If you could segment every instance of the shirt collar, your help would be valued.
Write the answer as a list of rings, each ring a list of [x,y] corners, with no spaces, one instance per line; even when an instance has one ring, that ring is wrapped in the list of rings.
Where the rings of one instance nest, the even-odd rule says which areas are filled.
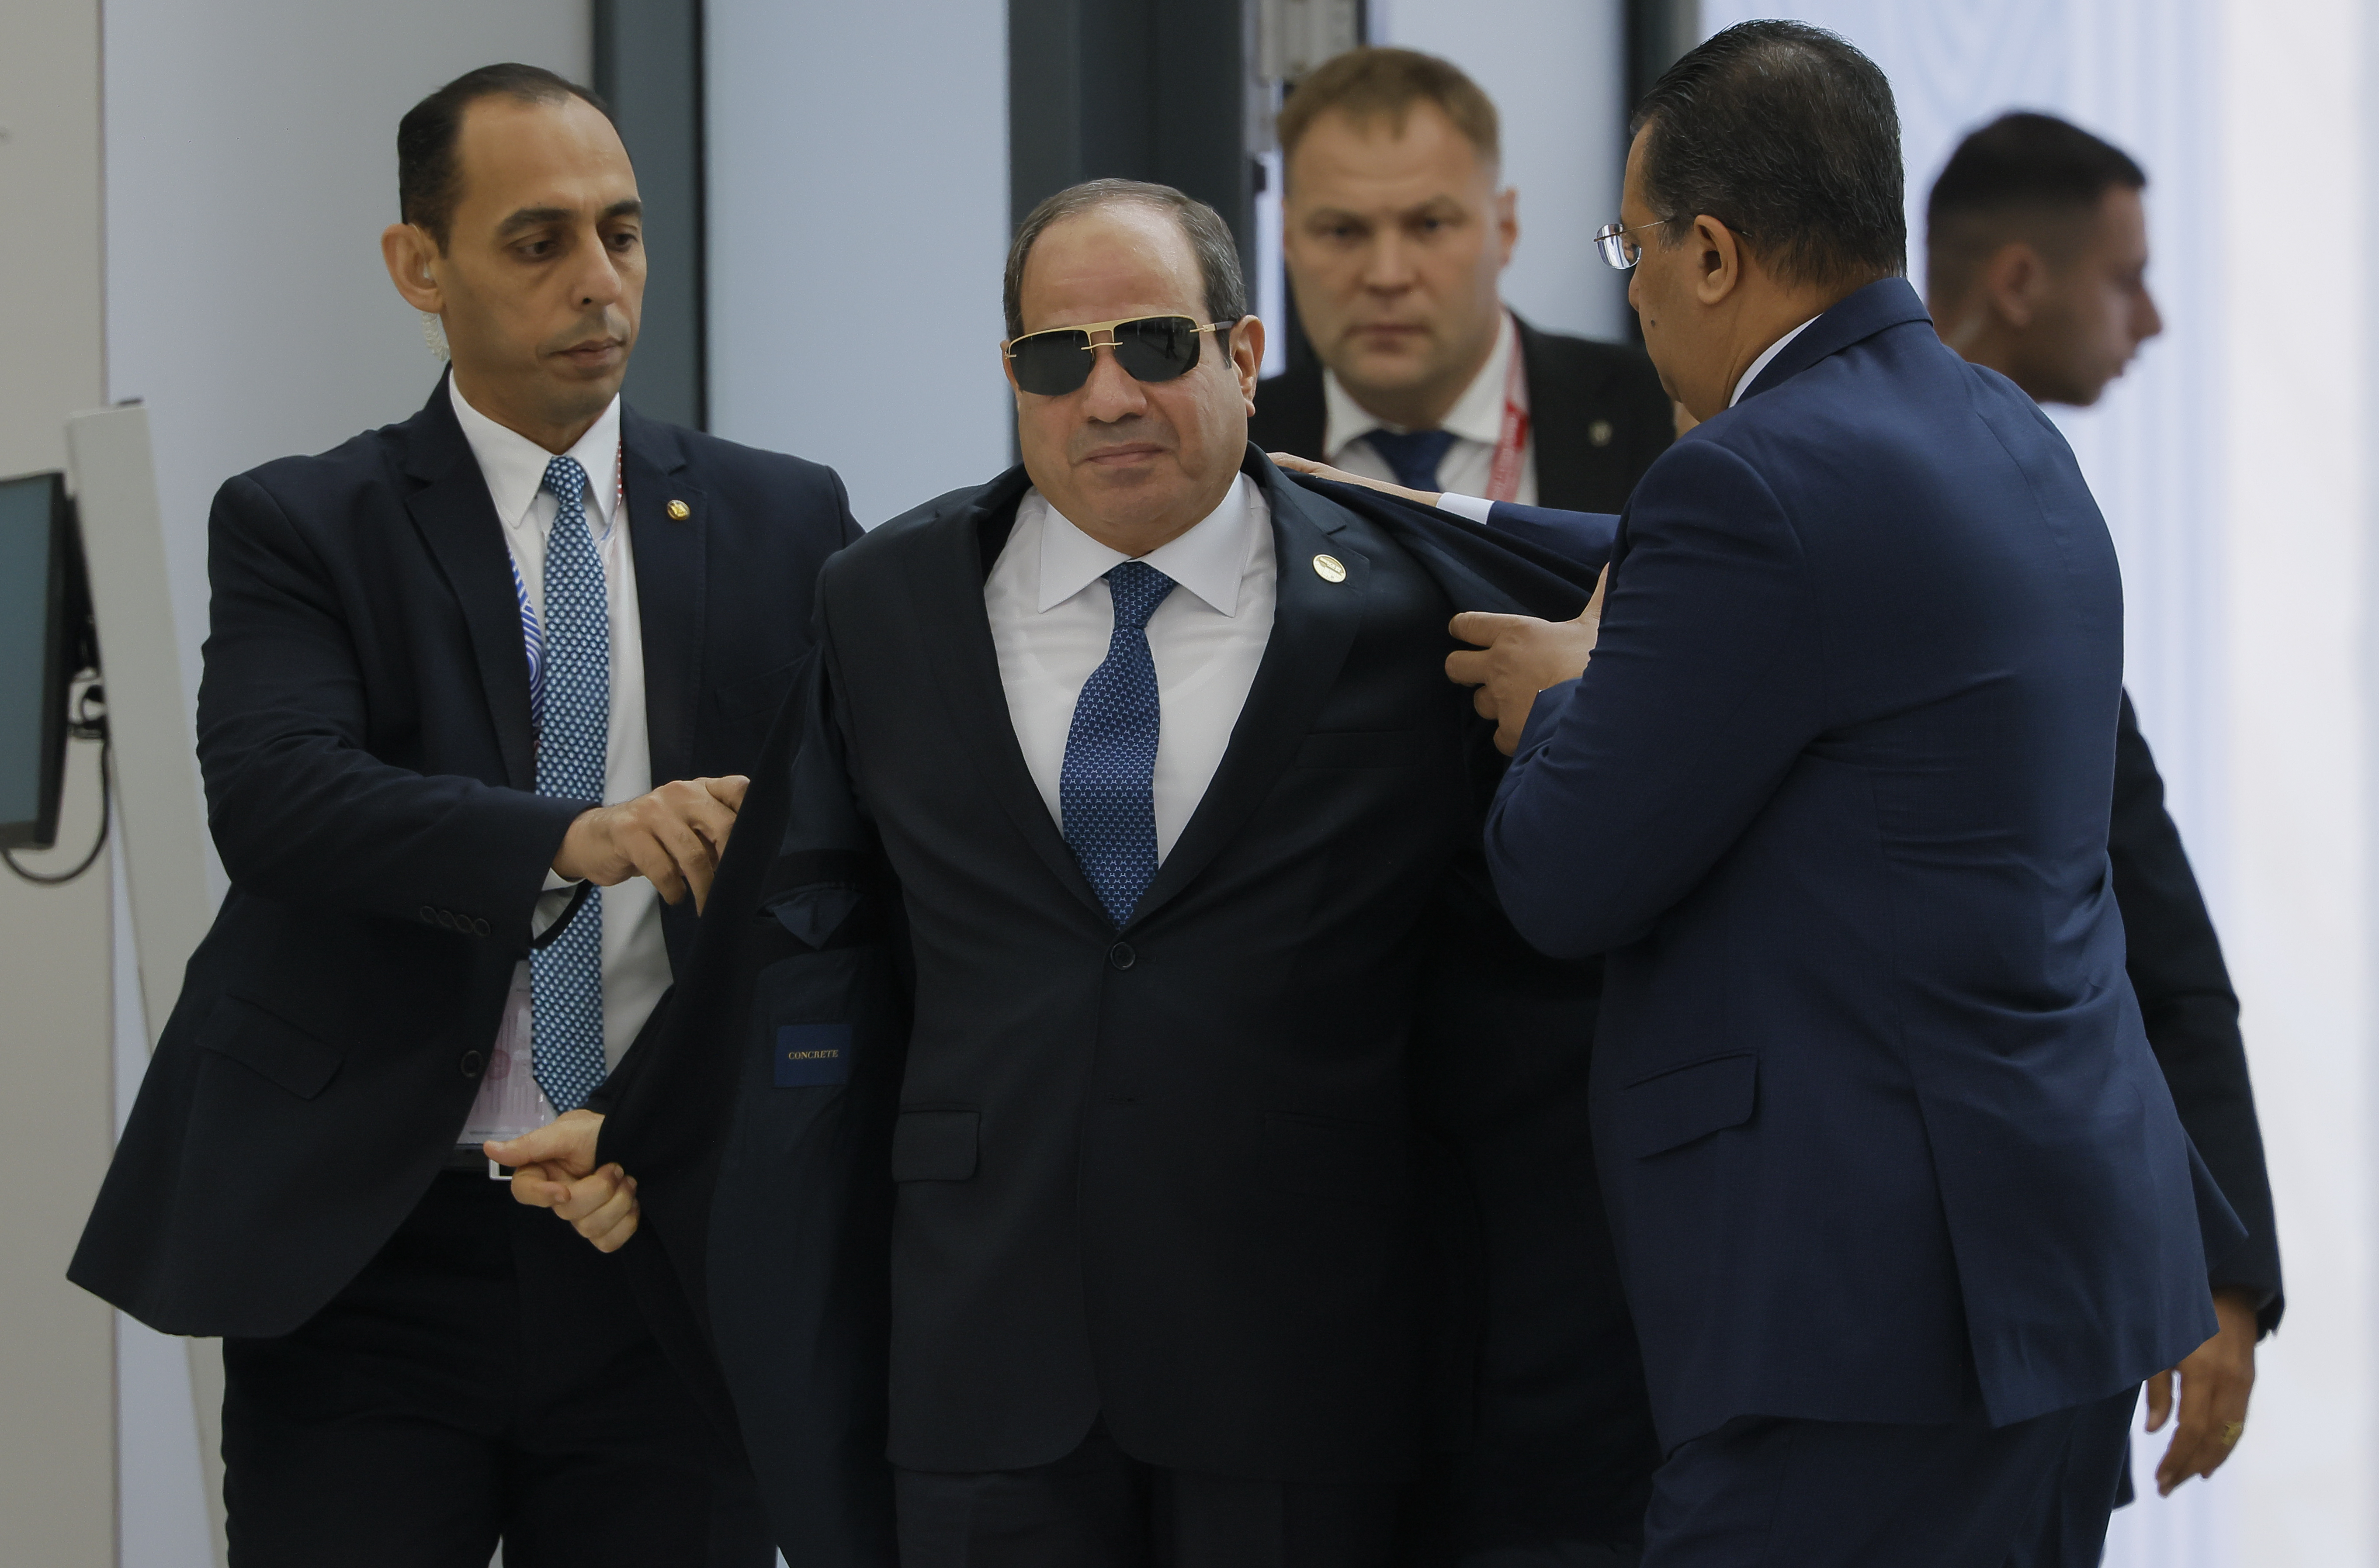
[[[1729,403],[1729,408],[1739,403],[1746,391],[1782,350],[1818,319],[1814,317],[1795,327],[1774,342],[1753,361],[1736,383]]]
[[[1491,353],[1438,428],[1461,438],[1491,446],[1501,440],[1505,391],[1513,356],[1517,351],[1516,327],[1511,314],[1504,310]],[[1324,447],[1332,457],[1375,429],[1402,429],[1367,411],[1343,385],[1334,371],[1324,370],[1324,392],[1326,419]],[[1523,384],[1521,398],[1525,407],[1527,393]]]
[[[450,374],[448,383],[453,407],[485,479],[500,519],[510,528],[529,524],[532,506],[544,483],[546,469],[555,454],[470,406]],[[617,394],[566,454],[576,459],[588,477],[587,503],[600,534],[608,535],[619,483],[621,403]]]
[[[1218,507],[1189,530],[1140,559],[1222,615],[1235,618],[1259,520],[1258,498],[1251,479],[1240,474]],[[1042,516],[1036,611],[1045,612],[1071,598],[1129,557],[1093,539],[1057,511],[1036,488],[1028,492],[1020,507],[1036,507]]]

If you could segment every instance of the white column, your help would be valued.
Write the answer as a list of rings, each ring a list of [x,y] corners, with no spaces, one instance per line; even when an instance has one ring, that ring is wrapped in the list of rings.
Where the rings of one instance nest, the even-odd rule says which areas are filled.
[[[832,464],[846,481],[859,523],[870,527],[943,492],[987,481],[1011,464],[1012,409],[1000,363],[1000,283],[1008,235],[1006,7],[975,0],[927,0],[907,5],[783,5],[775,0],[712,0],[706,9],[710,418],[717,434]]]

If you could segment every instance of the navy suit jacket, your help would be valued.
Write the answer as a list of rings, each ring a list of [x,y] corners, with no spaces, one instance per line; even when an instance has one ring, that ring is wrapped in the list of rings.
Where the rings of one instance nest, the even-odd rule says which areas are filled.
[[[2240,1232],[2181,1129],[2129,985],[2107,850],[2121,666],[2121,593],[2111,540],[2062,438],[2017,388],[1942,346],[1912,288],[1893,278],[1849,296],[1799,336],[1732,408],[1692,431],[1648,472],[1619,527],[1600,645],[1586,677],[1541,694],[1488,821],[1487,857],[1505,908],[1525,936],[1552,955],[1609,954],[1593,1087],[1596,1142],[1662,1440],[1673,1446],[1743,1413],[1835,1420],[1938,1422],[1979,1399],[1999,1424],[2109,1394],[2176,1361],[2214,1332],[2205,1260]]]
[[[199,705],[198,745],[212,835],[233,886],[187,972],[68,1275],[157,1330],[184,1334],[282,1335],[310,1318],[374,1256],[431,1184],[465,1125],[550,859],[573,818],[589,804],[536,794],[525,652],[503,527],[441,381],[418,415],[314,456],[283,459],[226,481],[210,518],[211,628]],[[824,559],[859,534],[832,470],[646,419],[626,408],[622,420],[627,519],[637,579],[653,780],[750,771],[809,641],[809,602]],[[663,911],[673,962],[692,943],[691,903]]]

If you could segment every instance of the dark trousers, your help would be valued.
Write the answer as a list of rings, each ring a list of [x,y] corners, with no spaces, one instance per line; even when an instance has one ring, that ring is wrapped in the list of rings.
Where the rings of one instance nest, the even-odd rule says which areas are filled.
[[[1978,1410],[1963,1420],[1939,1425],[1893,1425],[1742,1417],[1680,1446],[1656,1475],[1642,1568],[2097,1568],[2136,1393],[2136,1390],[1994,1429]]]
[[[1052,1464],[1017,1471],[973,1473],[896,1472],[896,1511],[901,1568],[1384,1568],[1392,1557],[1398,1490],[1391,1485],[1322,1485],[1250,1480],[1164,1469],[1134,1461],[1117,1447],[1101,1422],[1074,1452]]]
[[[235,1568],[486,1568],[501,1538],[508,1568],[653,1568],[657,1563],[764,1568],[775,1559],[747,1468],[710,1428],[644,1325],[617,1257],[600,1254],[550,1212],[518,1205],[482,1173],[444,1173],[378,1256],[322,1311],[286,1337],[226,1341],[223,1446],[230,1554]]]

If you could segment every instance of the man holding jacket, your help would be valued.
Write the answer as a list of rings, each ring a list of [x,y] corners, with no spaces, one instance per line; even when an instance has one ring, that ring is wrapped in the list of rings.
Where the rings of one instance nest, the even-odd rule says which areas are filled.
[[[767,723],[808,646],[804,608],[822,561],[858,533],[831,471],[645,419],[619,401],[646,279],[635,174],[603,107],[582,89],[528,66],[489,66],[455,80],[407,113],[397,133],[401,215],[381,244],[397,293],[441,321],[453,363],[418,415],[315,457],[284,459],[228,481],[211,518],[211,622],[199,706],[199,756],[231,893],[190,967],[69,1274],[162,1332],[224,1336],[226,1505],[237,1562],[485,1566],[501,1540],[509,1564],[767,1563],[772,1556],[731,1429],[667,1360],[623,1264],[512,1196],[482,1143],[532,1164],[566,1152],[670,991]],[[524,1169],[523,1191],[611,1241],[626,1207],[615,1178],[580,1164]]]

